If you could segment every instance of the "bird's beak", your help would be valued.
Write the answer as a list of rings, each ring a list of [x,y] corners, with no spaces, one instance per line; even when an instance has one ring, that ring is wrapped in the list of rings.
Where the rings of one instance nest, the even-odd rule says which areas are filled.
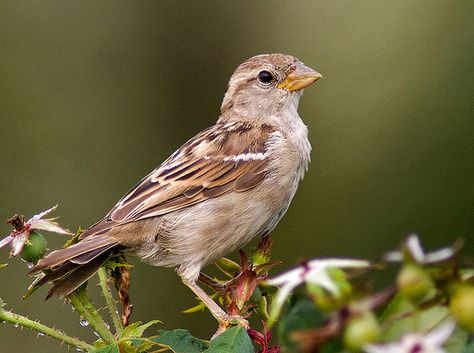
[[[316,81],[323,77],[322,75],[316,71],[306,66],[302,63],[297,61],[295,70],[291,72],[283,82],[278,85],[278,88],[282,89],[286,89],[289,91],[293,91],[302,89],[307,87]]]

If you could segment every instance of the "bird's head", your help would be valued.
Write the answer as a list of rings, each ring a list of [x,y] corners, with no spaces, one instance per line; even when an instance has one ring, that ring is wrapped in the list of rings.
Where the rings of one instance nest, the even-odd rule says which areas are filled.
[[[249,121],[262,120],[262,117],[281,116],[284,110],[296,111],[300,97],[304,88],[310,85],[322,77],[318,72],[306,66],[296,58],[290,55],[280,54],[262,54],[251,58],[239,65],[229,80],[228,88],[223,100],[221,108],[221,121],[228,121],[236,119]]]

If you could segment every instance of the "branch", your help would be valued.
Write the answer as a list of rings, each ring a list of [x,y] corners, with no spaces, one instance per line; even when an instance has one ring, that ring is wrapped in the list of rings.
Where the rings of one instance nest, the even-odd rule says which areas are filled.
[[[115,301],[112,295],[112,293],[108,284],[108,280],[106,271],[104,267],[101,267],[98,271],[99,283],[103,292],[104,297],[108,307],[110,315],[114,325],[117,334],[119,335],[122,333],[123,329],[122,323],[120,318],[118,312]]]
[[[0,321],[4,321],[12,324],[17,325],[31,329],[41,333],[65,343],[71,346],[81,349],[85,351],[90,351],[94,349],[94,347],[87,343],[76,338],[71,337],[57,330],[18,314],[13,313],[10,311],[6,311],[3,309],[4,303],[0,298]]]
[[[84,288],[80,288],[67,296],[70,303],[74,306],[77,311],[84,319],[88,321],[90,325],[94,330],[100,337],[104,342],[109,344],[115,342],[114,336],[109,329],[103,319],[95,308],[92,303],[88,297]]]

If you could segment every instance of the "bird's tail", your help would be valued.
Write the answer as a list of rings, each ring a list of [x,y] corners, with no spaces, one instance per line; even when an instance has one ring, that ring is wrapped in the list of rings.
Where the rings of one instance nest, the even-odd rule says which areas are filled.
[[[116,240],[106,235],[96,236],[92,235],[82,239],[82,240],[76,244],[64,249],[53,251],[44,258],[39,261],[37,265],[30,270],[30,273],[35,273],[46,269],[51,270],[34,283],[34,287],[38,287],[46,283],[53,282],[53,287],[49,290],[46,300],[54,295],[60,296],[64,296],[68,295],[93,276],[98,269],[103,265],[110,255],[113,250],[118,247]]]

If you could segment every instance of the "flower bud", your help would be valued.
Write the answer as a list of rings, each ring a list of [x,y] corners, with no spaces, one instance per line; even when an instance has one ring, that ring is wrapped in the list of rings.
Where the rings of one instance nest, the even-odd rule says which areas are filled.
[[[47,246],[47,242],[43,235],[33,229],[29,235],[28,239],[23,248],[20,254],[21,258],[25,261],[31,263],[37,263],[44,255],[46,251]]]
[[[379,339],[381,330],[376,318],[372,312],[366,312],[350,318],[345,327],[343,338],[345,347],[352,352],[360,352],[368,344],[374,343]]]
[[[451,296],[450,300],[449,307],[451,314],[455,319],[459,325],[463,328],[467,330],[472,334],[474,334],[474,286],[467,284],[460,284],[455,287]]]
[[[408,263],[403,266],[397,278],[397,284],[402,295],[411,301],[416,304],[423,300],[435,290],[435,283],[425,269],[418,265],[412,263]]]

